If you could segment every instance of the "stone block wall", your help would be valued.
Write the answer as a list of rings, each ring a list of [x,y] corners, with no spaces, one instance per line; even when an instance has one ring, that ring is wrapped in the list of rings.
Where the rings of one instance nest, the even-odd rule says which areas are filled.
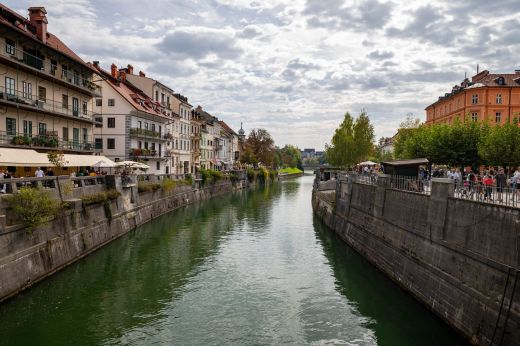
[[[520,345],[520,280],[519,276],[520,264],[519,252],[520,246],[520,209],[512,208],[453,198],[453,183],[442,179],[432,181],[431,195],[391,189],[386,176],[381,176],[376,185],[359,184],[343,179],[336,181],[336,200],[333,204],[325,195],[328,191],[314,191],[313,196],[313,211],[347,243],[468,339],[471,343],[479,345]]]

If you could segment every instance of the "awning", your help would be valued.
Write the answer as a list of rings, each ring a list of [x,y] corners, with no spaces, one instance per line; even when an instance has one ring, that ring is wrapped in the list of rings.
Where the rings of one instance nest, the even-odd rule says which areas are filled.
[[[115,163],[111,160],[104,156],[96,155],[87,155],[67,154],[63,154],[65,163],[63,167],[101,167],[105,168],[116,167]]]
[[[34,150],[29,149],[7,148],[0,148],[0,166],[8,166],[41,167],[45,167],[50,166],[48,159],[46,154],[39,153]]]

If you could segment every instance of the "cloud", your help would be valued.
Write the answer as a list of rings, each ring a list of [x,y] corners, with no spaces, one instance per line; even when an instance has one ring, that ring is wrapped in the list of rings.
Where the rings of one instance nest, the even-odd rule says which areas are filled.
[[[175,31],[166,35],[161,42],[157,44],[158,49],[164,53],[170,55],[179,56],[183,58],[190,58],[196,60],[202,59],[213,54],[222,59],[237,59],[242,53],[242,49],[236,46],[235,38],[225,32],[213,31],[200,31],[196,32],[184,31]]]
[[[381,51],[377,50],[368,54],[367,57],[370,59],[381,60],[385,60],[390,59],[394,57],[394,53],[390,51]]]

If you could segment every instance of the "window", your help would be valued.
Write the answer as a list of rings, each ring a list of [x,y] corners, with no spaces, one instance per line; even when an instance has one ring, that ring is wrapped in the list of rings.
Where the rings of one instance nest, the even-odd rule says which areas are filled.
[[[478,121],[478,113],[476,112],[472,112],[471,115],[471,120],[474,122]]]
[[[22,84],[22,97],[28,99],[32,99],[32,84],[25,81],[23,81]]]
[[[142,149],[142,141],[138,141],[138,148],[141,149]]]
[[[115,128],[115,118],[113,117],[109,117],[111,118],[107,118],[107,127],[110,128]]]
[[[41,101],[45,102],[46,100],[46,88],[41,86],[39,86],[38,89],[38,99]]]
[[[16,119],[12,118],[6,118],[6,129],[7,135],[16,135]]]
[[[100,150],[104,149],[103,148],[103,139],[101,138],[95,138],[95,149]]]
[[[149,129],[149,125],[146,121],[144,124],[145,124],[145,130],[148,130]]]
[[[88,111],[88,103],[85,101],[83,101],[82,104],[82,113],[83,115],[87,115]]]
[[[79,116],[79,99],[74,97],[72,99],[72,110],[73,116]]]
[[[28,137],[32,137],[32,121],[24,120],[23,122],[23,126],[24,136]]]
[[[87,128],[82,128],[82,137],[83,143],[87,143],[88,141],[88,132]]]
[[[159,170],[160,170],[160,161],[157,161],[156,164],[156,169]]]
[[[115,106],[115,99],[108,99],[108,106],[111,107]]]
[[[165,96],[164,93],[161,93],[161,101],[163,104],[165,100]]]
[[[62,95],[62,108],[67,109],[68,109],[68,95]]]
[[[107,149],[115,149],[115,138],[107,138]]]
[[[141,129],[142,129],[142,121],[137,121],[138,128]]]
[[[151,131],[154,131],[155,133],[155,124],[151,124]]]
[[[497,124],[500,123],[501,123],[501,112],[496,112],[495,115],[495,120]]]
[[[45,123],[38,123],[38,135],[41,136],[46,136],[47,132],[47,124]]]
[[[75,148],[79,149],[79,128],[73,128],[73,140]]]
[[[62,137],[63,141],[69,141],[69,131],[68,127],[63,127],[62,130]]]
[[[15,79],[9,77],[5,77],[5,82],[6,94],[9,95],[16,95],[15,83]]]
[[[96,105],[97,107],[101,107],[102,105],[102,99],[96,99]]]
[[[15,42],[13,40],[6,38],[6,53],[13,55],[15,54]]]
[[[78,71],[74,70],[73,71],[73,83],[77,85],[81,84],[80,83],[80,79]]]
[[[95,127],[98,128],[102,128],[103,126],[103,118],[101,117],[95,117]]]
[[[159,92],[157,91],[155,91],[155,101],[158,101],[159,97],[158,94],[159,96]]]
[[[478,95],[476,94],[474,95],[472,95],[472,104],[478,104]]]
[[[496,97],[496,103],[498,104],[502,104],[502,96],[501,94],[497,94]]]

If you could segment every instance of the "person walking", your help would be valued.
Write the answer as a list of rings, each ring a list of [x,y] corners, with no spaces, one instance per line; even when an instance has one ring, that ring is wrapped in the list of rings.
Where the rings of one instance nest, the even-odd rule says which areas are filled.
[[[35,177],[40,178],[44,177],[45,175],[44,171],[43,171],[39,166],[35,172]]]
[[[493,179],[491,175],[490,174],[486,174],[482,180],[483,185],[484,189],[484,198],[482,199],[486,200],[493,201],[492,196]]]

